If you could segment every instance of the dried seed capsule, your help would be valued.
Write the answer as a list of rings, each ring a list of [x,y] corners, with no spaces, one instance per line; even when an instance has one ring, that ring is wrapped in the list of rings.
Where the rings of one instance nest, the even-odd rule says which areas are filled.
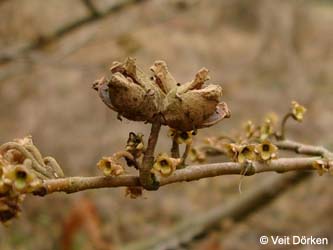
[[[203,80],[197,80],[201,79],[202,71],[200,71],[197,75],[196,79],[192,82],[176,88],[169,92],[165,99],[162,112],[164,120],[164,123],[172,128],[183,131],[187,131],[200,128],[212,126],[223,119],[230,116],[230,111],[225,103],[220,103],[219,100],[222,95],[222,88],[217,85],[209,85],[206,87],[202,87],[203,83],[207,78]]]
[[[160,88],[141,71],[136,66],[134,59],[128,58],[126,62],[124,63],[115,62],[111,68],[111,72],[112,74],[110,80],[102,79],[94,83],[93,88],[99,92],[99,95],[105,104],[121,116],[134,121],[151,121],[155,115],[159,113],[163,98],[163,94]]]
[[[230,116],[229,109],[225,103],[220,103],[219,99],[222,95],[222,88],[217,85],[213,85],[203,86],[209,78],[207,69],[203,68],[196,75],[194,80],[182,85],[176,82],[168,70],[166,63],[162,61],[156,61],[151,68],[155,76],[150,79],[147,75],[137,68],[134,58],[128,58],[124,63],[114,62],[110,70],[112,74],[109,80],[102,78],[94,83],[93,88],[97,90],[104,103],[110,108],[118,113],[120,117],[122,116],[130,120],[151,122],[159,116],[162,124],[181,131],[188,131],[211,126],[225,118]]]

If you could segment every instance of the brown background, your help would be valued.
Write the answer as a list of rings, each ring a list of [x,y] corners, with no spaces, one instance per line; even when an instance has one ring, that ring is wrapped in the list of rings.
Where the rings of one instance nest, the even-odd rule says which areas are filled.
[[[291,100],[297,100],[308,108],[305,121],[301,124],[291,122],[287,129],[290,137],[306,143],[322,144],[333,149],[333,115],[333,6],[331,1],[223,0],[190,1],[180,0],[149,0],[127,6],[92,22],[84,24],[51,42],[44,42],[61,28],[91,14],[82,1],[76,0],[1,0],[0,8],[0,143],[30,134],[44,155],[53,155],[63,167],[67,175],[96,175],[101,173],[94,167],[101,156],[111,154],[124,146],[129,131],[143,132],[146,136],[150,126],[138,123],[117,120],[116,115],[105,107],[91,88],[92,81],[106,74],[112,61],[134,56],[146,71],[155,60],[160,59],[167,61],[170,70],[178,81],[182,82],[192,79],[196,71],[204,66],[210,70],[211,82],[221,84],[224,90],[224,99],[232,111],[232,118],[212,128],[199,131],[197,141],[209,135],[228,134],[238,129],[247,118],[259,123],[265,114],[272,111],[282,115],[288,108]],[[143,198],[132,200],[125,198],[123,189],[98,190],[70,195],[56,194],[45,198],[29,197],[25,202],[22,216],[6,228],[0,227],[0,249],[62,249],[61,240],[63,225],[68,218],[71,209],[85,197],[97,210],[96,215],[101,221],[100,229],[103,236],[112,246],[123,245],[140,239],[149,238],[168,229],[174,224],[186,218],[190,218],[230,199],[241,196],[238,191],[239,177],[225,176],[187,184],[177,184],[166,187],[157,192],[145,193]],[[195,243],[190,249],[254,249],[259,247],[258,239],[259,235],[315,235],[325,237],[333,235],[332,218],[333,207],[331,177],[315,177],[282,196],[265,209],[257,212],[247,220],[234,226],[228,234],[212,234],[203,241],[215,243],[209,247]],[[76,234],[72,249],[91,249],[95,247],[83,229]],[[264,174],[243,179],[242,188],[244,192],[270,174]],[[123,1],[119,0],[94,0],[95,6],[102,12]],[[166,150],[171,145],[164,128],[159,141],[159,151]],[[38,44],[37,49],[23,49],[31,44]],[[279,249],[268,245],[265,249]],[[321,246],[313,249],[330,249]]]

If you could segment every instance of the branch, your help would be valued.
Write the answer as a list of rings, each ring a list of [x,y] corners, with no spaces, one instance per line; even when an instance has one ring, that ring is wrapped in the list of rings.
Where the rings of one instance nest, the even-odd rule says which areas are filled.
[[[157,181],[154,179],[154,175],[151,172],[152,167],[154,163],[154,154],[159,134],[161,127],[161,122],[157,118],[152,124],[150,135],[148,141],[148,145],[146,150],[144,154],[142,165],[139,170],[140,174],[140,181],[143,187],[149,190],[154,190],[158,189],[159,185]]]
[[[278,141],[274,143],[279,149],[284,150],[289,150],[299,154],[309,155],[316,156],[320,156],[324,157],[331,158],[333,157],[333,153],[321,146],[318,146],[308,145],[293,141],[289,140],[284,140],[282,141]]]
[[[179,249],[179,246],[183,246],[187,249],[188,244],[200,239],[212,231],[218,229],[223,231],[223,228],[220,228],[224,220],[232,220],[232,222],[237,222],[243,220],[253,213],[257,213],[259,209],[264,207],[290,188],[295,186],[296,183],[306,180],[311,175],[307,172],[298,172],[289,175],[275,176],[267,179],[248,192],[246,192],[240,196],[226,204],[224,203],[212,209],[191,217],[190,219],[179,223],[172,228],[167,232],[154,238],[133,243],[126,246],[121,250],[151,250],[155,249],[164,250],[168,249],[169,250]]]
[[[160,181],[160,186],[186,181],[187,182],[197,180],[204,178],[226,175],[240,175],[244,173],[244,168],[249,167],[246,172],[246,175],[252,175],[264,172],[277,172],[281,173],[291,171],[314,170],[316,169],[312,165],[314,161],[321,159],[320,157],[307,157],[303,158],[281,158],[267,163],[253,162],[250,167],[245,164],[231,162],[208,164],[189,166],[183,169],[176,170],[170,177],[162,178]],[[37,195],[44,195],[56,192],[61,192],[72,193],[90,189],[117,187],[125,187],[142,186],[139,176],[129,175],[123,175],[125,176],[111,177],[104,177],[100,176],[94,177],[71,177],[48,180],[45,180],[42,188],[34,193]]]

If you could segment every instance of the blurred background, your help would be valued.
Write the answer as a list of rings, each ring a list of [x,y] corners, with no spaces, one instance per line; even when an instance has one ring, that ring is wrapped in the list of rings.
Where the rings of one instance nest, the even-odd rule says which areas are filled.
[[[209,129],[200,130],[196,140],[209,136],[234,132],[248,119],[261,123],[265,114],[272,111],[282,115],[288,110],[290,101],[296,100],[308,108],[303,124],[292,122],[288,125],[288,136],[305,143],[321,144],[333,149],[333,2],[329,0],[296,1],[284,0],[135,0],[0,0],[0,143],[31,134],[44,155],[54,156],[64,169],[66,175],[100,175],[95,163],[103,156],[111,154],[124,146],[130,131],[141,132],[148,138],[149,126],[141,123],[117,120],[116,115],[103,104],[91,87],[93,81],[108,73],[109,67],[114,60],[122,61],[132,55],[147,72],[154,61],[161,59],[167,62],[170,70],[179,82],[190,80],[201,67],[209,68],[212,83],[221,84],[224,90],[223,100],[227,102],[232,112],[232,118]],[[223,176],[190,183],[169,185],[156,192],[145,192],[143,197],[133,200],[126,197],[124,188],[95,190],[70,195],[54,194],[44,198],[27,197],[21,216],[8,227],[0,227],[0,249],[101,249],[103,244],[113,249],[167,232],[173,225],[201,214],[215,207],[242,196],[238,190],[240,176]],[[332,177],[316,175],[284,194],[260,211],[256,211],[245,220],[231,226],[228,232],[214,232],[184,249],[286,249],[286,246],[260,246],[257,239],[262,235],[314,235],[331,238],[330,246],[289,246],[289,249],[332,249],[333,222]],[[243,194],[274,173],[245,177],[242,181]],[[157,151],[170,149],[170,140],[167,136],[167,129],[162,129]]]

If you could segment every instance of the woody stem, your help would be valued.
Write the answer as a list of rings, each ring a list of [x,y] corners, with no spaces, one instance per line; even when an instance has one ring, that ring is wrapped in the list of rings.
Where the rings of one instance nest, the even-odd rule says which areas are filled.
[[[172,140],[171,155],[174,158],[180,158],[179,145],[177,142],[176,137],[173,137]]]
[[[285,130],[287,121],[291,116],[292,118],[292,113],[287,113],[284,117],[281,123],[281,130],[279,134],[276,134],[277,141],[278,140],[284,140],[285,138]]]
[[[158,138],[161,126],[159,119],[156,119],[152,124],[150,135],[148,141],[148,145],[146,150],[144,154],[142,165],[139,171],[140,177],[140,182],[143,187],[148,190],[156,190],[159,188],[159,184],[155,178],[155,177],[151,172],[152,167],[154,163],[154,153]]]

